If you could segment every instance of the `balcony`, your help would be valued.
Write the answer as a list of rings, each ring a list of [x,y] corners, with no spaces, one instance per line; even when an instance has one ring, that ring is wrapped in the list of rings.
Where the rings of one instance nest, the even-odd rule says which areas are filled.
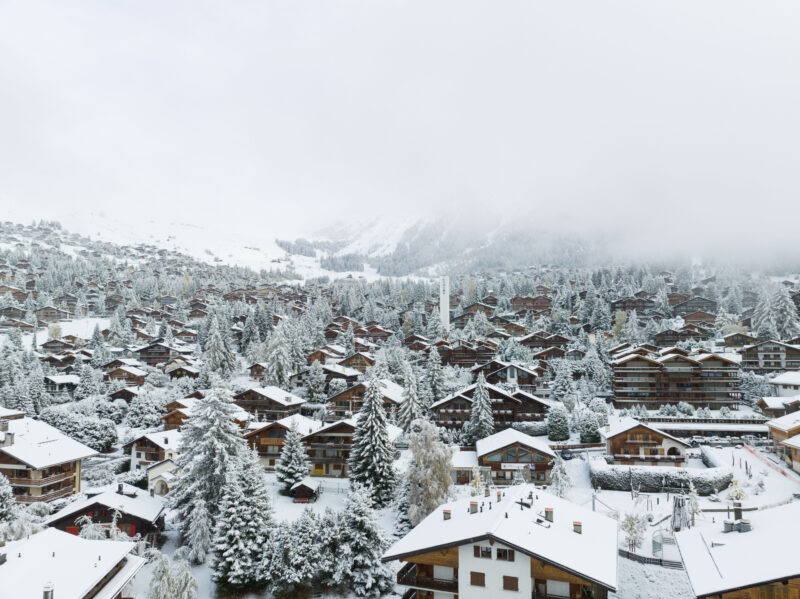
[[[69,496],[74,493],[74,487],[69,486],[39,496],[15,495],[16,500],[23,503],[28,503],[45,502]]]
[[[16,486],[39,487],[47,485],[68,479],[74,477],[75,473],[73,470],[69,472],[59,473],[43,478],[38,479],[27,477],[13,477],[8,479],[11,484]]]
[[[454,594],[458,593],[458,580],[439,579],[431,577],[419,575],[417,573],[417,565],[413,563],[408,563],[397,573],[397,583],[406,586],[414,587],[419,589],[445,592]]]

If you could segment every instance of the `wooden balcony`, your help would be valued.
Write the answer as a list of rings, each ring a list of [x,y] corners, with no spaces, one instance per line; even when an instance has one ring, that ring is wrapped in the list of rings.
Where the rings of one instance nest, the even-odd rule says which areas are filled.
[[[458,581],[450,579],[439,579],[431,577],[418,575],[416,563],[408,563],[397,573],[397,583],[403,585],[425,590],[437,591],[451,593],[458,593]]]
[[[75,473],[74,471],[59,473],[47,477],[38,479],[27,477],[13,477],[8,479],[11,484],[16,486],[39,487],[65,480],[74,477]]]
[[[38,496],[15,495],[16,500],[23,503],[28,503],[45,502],[69,496],[74,493],[74,488],[70,486],[71,487],[66,487]]]

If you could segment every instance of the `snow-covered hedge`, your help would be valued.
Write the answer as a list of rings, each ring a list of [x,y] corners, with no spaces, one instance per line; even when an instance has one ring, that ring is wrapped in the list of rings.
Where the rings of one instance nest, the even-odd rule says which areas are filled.
[[[660,492],[664,488],[688,488],[691,481],[700,495],[710,495],[728,487],[733,477],[732,470],[727,467],[712,467],[705,469],[694,469],[654,466],[624,466],[610,465],[601,459],[594,459],[589,462],[592,487],[610,490],[627,491],[633,489],[646,492]]]
[[[112,420],[93,416],[88,416],[77,411],[71,411],[67,405],[48,407],[40,413],[39,418],[77,441],[82,443],[99,452],[108,452],[117,440],[116,428]]]
[[[512,424],[512,428],[513,428],[531,436],[544,436],[548,434],[548,427],[546,421],[536,421],[532,422],[516,422]]]

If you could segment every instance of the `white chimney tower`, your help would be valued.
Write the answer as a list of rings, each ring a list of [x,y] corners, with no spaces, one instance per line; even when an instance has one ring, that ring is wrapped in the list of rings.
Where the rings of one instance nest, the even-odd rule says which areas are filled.
[[[441,322],[445,330],[449,331],[450,323],[450,284],[448,276],[442,276],[439,281],[440,297],[440,304],[439,309]]]

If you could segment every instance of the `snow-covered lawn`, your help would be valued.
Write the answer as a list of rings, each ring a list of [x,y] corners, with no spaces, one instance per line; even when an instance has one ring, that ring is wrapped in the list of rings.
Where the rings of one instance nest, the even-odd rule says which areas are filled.
[[[620,599],[663,599],[667,597],[671,599],[693,599],[694,597],[688,578],[684,570],[667,569],[660,566],[643,564],[620,557],[618,561],[618,591],[608,596]]]

